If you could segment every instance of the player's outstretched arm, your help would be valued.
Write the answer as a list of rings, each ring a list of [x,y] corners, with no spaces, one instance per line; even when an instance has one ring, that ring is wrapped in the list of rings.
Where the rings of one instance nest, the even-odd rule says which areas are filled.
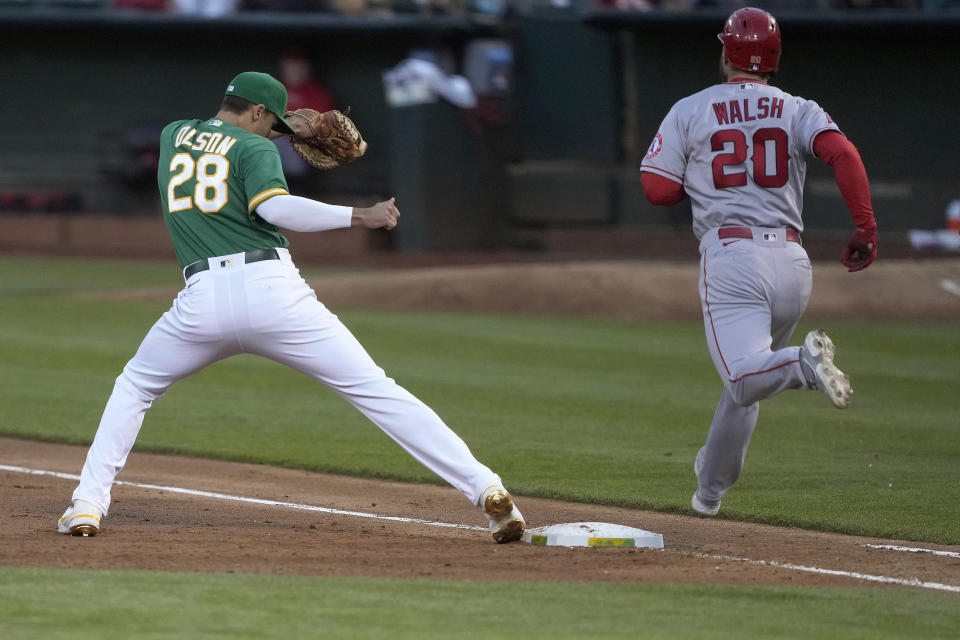
[[[353,208],[348,206],[332,205],[302,197],[284,194],[271,197],[257,206],[256,211],[259,216],[273,225],[295,231],[315,232],[350,227],[352,222]]]
[[[400,213],[395,204],[395,198],[391,197],[389,200],[378,203],[368,208],[353,208],[351,223],[352,226],[361,226],[373,229],[380,228],[393,229],[398,223]]]
[[[819,134],[814,141],[813,150],[820,159],[833,168],[837,184],[855,222],[856,230],[844,252],[841,261],[851,272],[864,269],[870,265],[877,256],[878,245],[877,236],[877,225],[872,207],[867,174],[858,150],[841,132],[830,130]]]

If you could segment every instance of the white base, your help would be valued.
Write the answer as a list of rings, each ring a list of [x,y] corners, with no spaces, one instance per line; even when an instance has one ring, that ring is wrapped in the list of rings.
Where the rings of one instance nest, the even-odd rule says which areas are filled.
[[[637,528],[614,524],[597,522],[582,522],[578,523],[565,523],[524,530],[522,541],[536,545],[578,547],[628,547],[663,548],[663,538],[661,534]]]

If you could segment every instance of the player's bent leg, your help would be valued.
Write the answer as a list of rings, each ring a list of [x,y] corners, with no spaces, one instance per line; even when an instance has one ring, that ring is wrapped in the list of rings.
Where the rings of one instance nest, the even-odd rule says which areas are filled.
[[[707,342],[715,367],[735,400],[744,407],[785,390],[804,386],[805,379],[799,365],[799,353],[796,347],[785,350],[779,349],[772,334],[782,337],[784,326],[794,326],[805,307],[810,291],[809,262],[799,244],[776,250],[758,249],[750,242],[726,247],[718,244],[707,248],[702,255],[699,288]],[[808,268],[795,273],[795,261]]]
[[[735,402],[745,407],[763,399],[771,397],[787,389],[802,387],[806,383],[800,366],[798,347],[772,350],[770,310],[765,299],[702,299],[706,340],[715,367]]]
[[[730,372],[724,383],[737,403],[745,407],[749,406],[761,400],[775,396],[785,390],[802,388],[806,382],[800,364],[799,347],[789,347],[775,351],[769,350],[748,356],[730,364]]]
[[[737,303],[712,305],[712,313],[705,315],[705,327],[708,346],[717,371],[735,402],[745,407],[778,394],[784,390],[803,387],[806,381],[800,366],[799,348],[795,347],[772,350],[769,329],[769,316],[765,306],[755,306],[748,312],[744,312],[745,303]]]

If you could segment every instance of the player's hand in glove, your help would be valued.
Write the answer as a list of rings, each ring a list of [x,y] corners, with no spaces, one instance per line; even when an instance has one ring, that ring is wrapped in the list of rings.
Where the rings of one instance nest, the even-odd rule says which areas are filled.
[[[324,170],[330,169],[354,161],[365,153],[367,144],[351,119],[344,113],[334,110],[321,113],[313,109],[302,108],[285,113],[284,118],[296,132],[292,139],[292,145],[298,154],[313,167]]]
[[[878,250],[877,233],[876,227],[866,229],[857,229],[848,244],[841,260],[842,264],[847,267],[849,272],[855,272],[866,268],[876,259]]]
[[[353,208],[352,226],[362,226],[373,229],[381,228],[392,229],[397,225],[400,214],[398,209],[395,205],[395,198],[390,198],[389,200],[378,203],[368,208]]]

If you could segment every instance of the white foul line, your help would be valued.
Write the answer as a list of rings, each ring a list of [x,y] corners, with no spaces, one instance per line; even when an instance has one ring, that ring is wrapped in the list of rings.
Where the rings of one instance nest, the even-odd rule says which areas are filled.
[[[272,506],[284,507],[293,509],[391,521],[470,530],[487,531],[485,527],[440,522],[420,519],[374,514],[365,512],[349,511],[288,502],[261,499],[176,487],[124,481],[117,481],[113,484],[211,498]],[[17,467],[4,465],[0,465],[1,470],[56,477],[62,479],[79,480],[79,475]]]
[[[866,547],[877,549],[884,549],[898,551],[918,553],[921,552],[937,555],[955,558],[960,558],[960,552],[945,551],[922,548],[906,547],[905,546],[889,545],[863,544]]]
[[[953,280],[944,278],[940,280],[940,285],[942,289],[960,298],[960,280]]]
[[[350,516],[426,525],[440,527],[484,531],[488,530],[481,527],[393,516],[387,516],[362,512],[350,511],[286,502],[245,497],[191,489],[126,481],[115,481],[116,485],[128,486],[233,501]],[[791,570],[846,577],[862,580],[960,593],[960,586],[909,579],[898,578],[847,571],[826,569],[801,565],[733,556],[713,555],[697,553],[693,556],[721,560],[732,560],[762,566],[767,566]],[[80,480],[78,475],[6,465],[0,465],[0,470],[53,477],[71,480]],[[947,555],[952,552],[939,552]]]
[[[868,581],[931,589],[960,593],[960,586],[924,581],[915,578],[907,579],[882,576],[842,570],[835,570],[773,561],[761,560],[732,556],[695,554],[700,557],[722,560],[740,561],[751,564],[800,571],[845,577]]]

